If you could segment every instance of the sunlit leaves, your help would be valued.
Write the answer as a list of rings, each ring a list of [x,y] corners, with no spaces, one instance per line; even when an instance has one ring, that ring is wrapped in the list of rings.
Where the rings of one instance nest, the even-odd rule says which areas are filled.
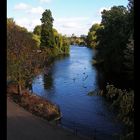
[[[8,19],[7,22],[7,78],[10,78],[7,80],[12,80],[16,82],[20,87],[24,87],[27,79],[32,79],[35,73],[34,74],[34,69],[38,68],[37,67],[37,59],[35,59],[35,54],[37,58],[37,55],[39,54],[35,53],[37,48],[36,40],[34,39],[33,38],[33,34],[29,32],[24,28],[17,25],[15,23],[13,20],[14,19]]]

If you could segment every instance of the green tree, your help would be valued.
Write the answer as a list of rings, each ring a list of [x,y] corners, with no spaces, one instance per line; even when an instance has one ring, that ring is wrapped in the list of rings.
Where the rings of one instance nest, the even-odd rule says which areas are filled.
[[[41,23],[42,21],[41,30],[41,42],[40,46],[44,48],[44,47],[53,48],[54,46],[54,42],[55,44],[54,40],[53,27],[53,20],[54,20],[53,18],[50,10],[44,10],[46,11],[42,14]]]
[[[33,33],[32,38],[36,43],[37,48],[40,48],[40,36],[39,36],[35,34],[34,35]]]
[[[55,48],[54,47],[55,51],[58,51],[55,53],[60,54],[68,54],[69,52],[69,42],[67,37],[66,36],[62,36],[61,33],[60,35],[56,29],[53,29],[53,31],[55,42],[55,46],[54,44]]]
[[[128,42],[126,49],[124,51],[124,55],[123,70],[123,78],[127,79],[128,82],[130,82],[130,84],[134,86],[134,82],[133,84],[134,78],[134,41],[132,35],[131,35],[129,40],[129,44]]]
[[[87,45],[92,48],[95,48],[97,45],[97,38],[96,40],[97,36],[96,34],[97,30],[101,29],[99,28],[103,28],[102,27],[100,24],[96,23],[94,24],[93,24],[91,28],[89,30],[87,38]]]
[[[35,26],[33,33],[36,35],[40,36],[41,34],[41,27],[42,26],[39,25]]]
[[[81,35],[80,38],[81,40],[80,45],[82,45],[86,46],[87,44],[86,45],[87,36],[85,35]]]
[[[55,42],[55,47],[61,48],[60,41],[60,36],[57,30],[55,29],[53,29],[54,38]]]
[[[68,54],[69,52],[69,45],[70,43],[67,37],[65,35],[63,36],[62,37],[62,45],[61,50],[62,50],[64,54]]]
[[[126,45],[128,41],[129,35],[129,31],[127,27],[127,22],[128,12],[126,8],[122,6],[115,6],[108,10],[103,10],[102,15],[101,27],[102,26],[104,27],[96,32],[98,44],[97,47],[98,52],[96,56],[96,60],[99,61],[103,60],[101,61],[103,62],[102,65],[103,69],[107,76],[112,74],[115,78],[120,78],[121,74],[122,74],[124,57],[123,56],[123,52],[126,47]]]
[[[128,16],[128,29],[130,29],[130,33],[129,33],[131,36],[131,33],[134,40],[134,0],[127,0],[129,1],[128,6],[129,15]]]
[[[103,71],[108,78],[112,77],[109,79],[115,82],[121,80],[127,87],[127,84],[132,86],[134,84],[128,84],[130,83],[128,82],[133,83],[133,56],[133,52],[134,48],[132,47],[133,49],[133,50],[128,47],[129,43],[129,46],[133,46],[131,42],[130,44],[129,41],[131,35],[131,40],[134,40],[133,34],[134,30],[133,24],[134,18],[133,20],[134,15],[133,10],[134,6],[133,5],[133,0],[129,0],[128,9],[127,9],[123,6],[114,6],[109,10],[103,10],[102,13],[102,20],[100,26],[96,24],[91,27],[89,31],[87,39],[87,43],[88,45],[94,47],[97,51],[95,52],[97,52],[94,59],[95,64],[97,64],[101,67],[102,67]]]

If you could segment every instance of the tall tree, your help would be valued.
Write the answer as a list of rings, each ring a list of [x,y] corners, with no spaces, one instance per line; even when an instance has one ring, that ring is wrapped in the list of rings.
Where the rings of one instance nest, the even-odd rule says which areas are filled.
[[[40,19],[42,23],[41,28],[41,42],[40,46],[43,47],[53,48],[54,46],[54,41],[53,26],[53,20],[54,20],[52,16],[51,11],[46,9],[44,13],[42,14],[42,18]]]
[[[103,69],[103,71],[108,78],[115,84],[116,83],[116,86],[121,84],[116,82],[122,79],[123,81],[123,83],[126,83],[124,82],[128,81],[127,75],[128,73],[126,69],[127,68],[133,67],[133,63],[134,62],[129,62],[129,64],[132,64],[131,66],[127,67],[126,67],[127,64],[125,56],[128,54],[130,58],[128,59],[133,59],[132,56],[132,55],[133,52],[127,47],[129,45],[127,45],[129,41],[130,36],[132,36],[133,32],[132,20],[130,23],[130,19],[132,18],[131,13],[132,10],[128,10],[123,6],[114,6],[109,10],[103,10],[102,13],[102,20],[100,25],[104,28],[99,28],[96,32],[96,43],[97,41],[96,47],[97,53],[95,57],[96,61],[98,62],[97,64],[101,66]],[[131,75],[131,78],[128,79],[133,79],[132,71],[131,69],[131,73],[130,71],[129,76]],[[121,85],[127,87],[127,85],[128,84],[123,84]],[[124,77],[122,78],[122,74],[123,75],[125,75],[125,79]],[[94,41],[94,38],[92,38],[91,41]],[[124,68],[126,70],[126,74],[124,70]],[[128,53],[126,52],[130,52],[131,51],[132,53]],[[91,27],[90,31],[92,29]],[[126,61],[126,65],[125,64]]]

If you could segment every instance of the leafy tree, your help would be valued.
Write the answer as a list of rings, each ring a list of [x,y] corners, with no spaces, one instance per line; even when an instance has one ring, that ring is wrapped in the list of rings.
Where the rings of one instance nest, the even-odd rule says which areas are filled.
[[[87,38],[87,45],[92,48],[95,48],[97,45],[97,39],[96,41],[97,35],[96,34],[97,30],[98,30],[103,27],[99,25],[101,24],[96,23],[94,24],[93,24],[91,28],[89,30]]]
[[[35,34],[34,35],[33,33],[32,38],[36,43],[37,48],[40,48],[40,36],[39,36]]]
[[[106,88],[107,92],[106,96],[108,100],[110,100],[112,104],[111,105],[112,108],[116,108],[118,111],[118,113],[117,118],[121,120],[122,120],[122,121],[126,127],[127,128],[125,134],[124,133],[122,137],[121,135],[121,139],[126,140],[131,140],[129,139],[133,140],[134,138],[134,109],[134,90],[124,90],[116,88],[114,85],[107,85]]]
[[[81,35],[80,37],[75,36],[75,34],[71,34],[73,35],[70,37],[69,36],[69,41],[71,45],[86,45],[86,36],[85,35]]]
[[[133,24],[134,20],[134,9],[133,11],[134,6],[134,2],[133,0],[129,0],[128,9],[127,9],[123,6],[114,6],[109,10],[103,10],[102,13],[102,20],[100,25],[96,24],[93,25],[89,30],[87,38],[87,45],[95,48],[97,53],[96,54],[94,59],[94,64],[98,65],[102,68],[104,73],[105,73],[106,77],[115,82],[120,80],[120,78],[123,82],[126,87],[127,85],[132,87],[133,80],[133,50],[128,47],[129,46],[133,46],[132,43],[128,43],[133,41],[129,41],[131,35],[131,40],[135,41],[134,40],[133,34],[134,30]],[[131,84],[128,83],[130,82]]]
[[[53,29],[53,31],[55,42],[55,46],[59,48],[60,50],[62,46],[62,41],[61,36],[56,29]]]
[[[80,45],[82,45],[86,46],[87,45],[86,40],[87,40],[87,36],[85,35],[81,35],[80,37],[81,43],[80,41]]]
[[[69,52],[69,44],[70,44],[68,39],[65,35],[63,36],[62,37],[62,47],[63,45],[62,50],[64,54],[68,54]]]
[[[128,16],[128,27],[130,31],[130,36],[132,33],[133,40],[134,38],[134,34],[133,36],[134,32],[134,0],[127,0],[129,1],[128,6],[129,15]]]
[[[56,53],[63,54],[68,54],[69,52],[69,42],[67,37],[66,36],[62,36],[61,33],[60,35],[56,29],[53,29],[53,32],[55,40],[55,46],[54,50],[55,48],[58,52]]]
[[[110,9],[112,10],[103,10],[102,15],[101,27],[102,26],[104,27],[96,32],[98,44],[97,47],[98,52],[96,56],[96,60],[99,61],[104,62],[101,64],[106,75],[113,75],[114,78],[120,78],[121,75],[123,70],[123,63],[124,59],[123,52],[126,47],[126,45],[128,41],[129,35],[129,31],[127,27],[127,22],[128,12],[126,8],[122,6],[115,6]]]
[[[12,80],[16,82],[18,86],[18,90],[19,94],[21,94],[21,90],[26,86],[26,81],[32,80],[33,77],[35,73],[35,66],[37,71],[37,63],[39,58],[38,56],[38,59],[34,59],[35,54],[33,51],[33,50],[37,49],[35,40],[32,39],[32,34],[27,31],[27,29],[21,27],[15,24],[14,20],[12,19],[7,19],[7,78],[8,80]]]
[[[35,26],[33,33],[36,35],[40,36],[41,34],[41,27],[42,26],[39,25]]]
[[[134,41],[132,35],[131,35],[129,40],[129,44],[128,42],[126,49],[124,51],[124,55],[123,70],[123,78],[126,79],[127,79],[128,85],[130,83],[133,88],[134,86],[134,82],[133,84],[134,78]]]
[[[53,20],[54,20],[53,18],[50,10],[44,10],[46,11],[42,14],[41,23],[42,21],[41,30],[41,42],[40,46],[43,47],[53,48],[54,46],[54,41],[53,26]]]

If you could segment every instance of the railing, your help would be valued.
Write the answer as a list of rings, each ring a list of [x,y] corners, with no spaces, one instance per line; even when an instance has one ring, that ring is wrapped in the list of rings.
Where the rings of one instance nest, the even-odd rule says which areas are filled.
[[[73,134],[77,136],[77,135],[82,136],[88,138],[90,138],[90,140],[96,140],[96,128],[94,131],[88,128],[86,128],[82,126],[80,126],[82,125],[73,121],[69,121],[65,119],[62,120],[64,121],[56,121],[56,125],[60,126],[61,127],[65,128],[72,132]],[[89,134],[85,133],[85,134],[82,132],[87,132],[87,130]]]
[[[74,122],[70,122],[69,120],[69,122],[65,120],[66,121],[61,122],[60,124],[61,126],[71,128],[69,129],[73,130],[73,134],[76,135],[82,135],[90,137],[92,140],[94,137],[94,140],[96,139],[96,130],[94,130],[94,131],[89,128],[85,127],[84,128],[81,124]]]
[[[119,140],[119,135],[108,134],[104,132],[102,132],[93,127],[91,128],[92,127],[88,127],[76,122],[67,120],[63,118],[63,121],[60,121],[62,120],[56,122],[57,125],[61,127],[69,129],[71,131],[72,131],[73,134],[77,136],[77,135],[82,136],[90,140]]]

